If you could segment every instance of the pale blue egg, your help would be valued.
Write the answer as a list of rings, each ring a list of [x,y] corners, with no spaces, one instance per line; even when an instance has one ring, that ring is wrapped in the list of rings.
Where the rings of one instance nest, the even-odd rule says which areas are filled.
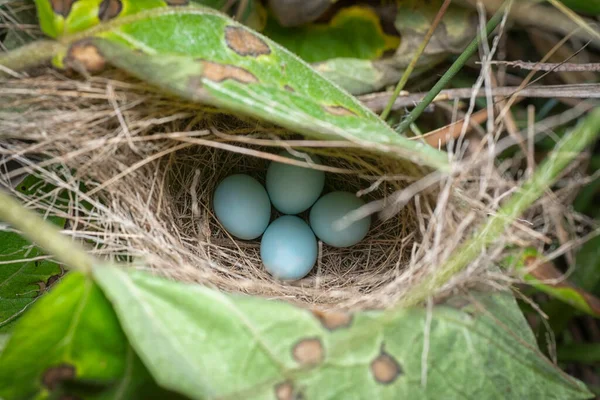
[[[310,227],[301,219],[295,216],[286,215],[277,219],[269,225],[262,238],[260,250],[261,257],[267,271],[277,278],[284,280],[294,280],[302,278],[308,274],[316,262],[318,252],[316,239]]]
[[[255,179],[247,175],[241,174],[236,174],[225,178],[216,188],[213,199],[213,206],[217,219],[230,234],[240,239],[249,240],[258,238],[265,230],[269,223],[271,212],[271,204],[267,193],[264,187]]]
[[[266,188],[274,207],[279,211],[285,214],[297,214],[306,210],[318,199],[323,189],[325,181],[325,175],[323,171],[276,162],[272,162],[268,168],[266,178]],[[302,158],[298,158],[285,151],[279,154],[279,155],[298,160],[307,161]],[[317,164],[321,164],[319,158],[311,154],[312,161]]]
[[[346,247],[354,245],[358,243],[367,235],[370,225],[370,217],[366,217],[355,222],[341,230],[335,229],[340,227],[334,224],[350,212],[357,209],[365,204],[362,200],[356,197],[353,193],[337,191],[328,194],[320,198],[311,209],[309,218],[311,226],[316,236],[325,243],[331,246],[338,247]]]

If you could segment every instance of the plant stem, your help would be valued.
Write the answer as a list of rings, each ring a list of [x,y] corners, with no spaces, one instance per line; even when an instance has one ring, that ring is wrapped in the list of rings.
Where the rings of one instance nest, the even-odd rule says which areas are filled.
[[[0,54],[0,65],[10,70],[17,71],[23,70],[27,68],[39,65],[53,57],[64,45],[57,41],[41,40],[26,45],[5,53]],[[0,70],[0,78],[9,74],[5,71]]]
[[[484,250],[501,236],[508,226],[536,201],[540,198],[558,177],[562,170],[587,146],[594,141],[600,133],[600,106],[589,114],[583,122],[560,141],[546,160],[540,165],[532,176],[522,184],[520,190],[511,196],[495,215],[491,216],[476,233],[474,237],[468,240],[458,248],[454,252],[447,262],[442,265],[434,275],[426,278],[410,290],[401,302],[399,306],[411,306],[421,302],[426,299],[436,290],[440,288],[454,276],[463,270],[481,254]]]
[[[477,50],[482,39],[479,33],[475,38],[434,86],[423,99],[399,125],[396,130],[401,134],[405,132],[408,128],[424,111],[427,107],[436,97],[449,83]],[[486,26],[486,32],[488,37],[498,25],[503,18],[505,10],[513,1],[509,1],[500,8],[490,20]]]
[[[381,119],[386,120],[394,105],[395,101],[407,83],[420,57],[429,43],[436,29],[443,17],[451,2],[451,0],[445,0],[433,21],[427,33],[420,46],[415,53],[410,63],[404,72],[394,91],[381,115]]]
[[[15,228],[21,231],[23,235],[55,257],[59,261],[69,267],[80,270],[85,273],[91,273],[91,269],[93,262],[93,258],[86,253],[84,249],[60,233],[59,229],[54,225],[46,221],[33,211],[27,209],[5,191],[0,190],[0,220],[6,221]]]

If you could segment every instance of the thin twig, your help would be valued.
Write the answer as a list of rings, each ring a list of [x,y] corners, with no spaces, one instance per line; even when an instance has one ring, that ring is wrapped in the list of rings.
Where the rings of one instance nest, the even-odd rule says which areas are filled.
[[[585,84],[558,85],[530,86],[519,91],[519,87],[513,86],[491,88],[492,95],[508,97],[515,94],[519,97],[542,98],[582,98],[587,99],[600,98],[600,84],[593,83]],[[364,105],[375,112],[380,112],[392,95],[390,92],[384,92],[361,96],[359,98]],[[433,102],[438,102],[469,98],[473,92],[472,88],[445,89],[434,98]],[[410,107],[423,100],[428,93],[412,93],[414,94],[401,95],[397,98],[392,109],[397,110],[406,107]],[[476,93],[477,97],[484,97],[486,94],[483,88]]]
[[[584,72],[588,71],[595,72],[600,72],[600,63],[543,63],[527,62],[518,60],[516,61],[490,61],[491,64],[505,65],[509,67],[513,67],[528,70],[560,72]]]

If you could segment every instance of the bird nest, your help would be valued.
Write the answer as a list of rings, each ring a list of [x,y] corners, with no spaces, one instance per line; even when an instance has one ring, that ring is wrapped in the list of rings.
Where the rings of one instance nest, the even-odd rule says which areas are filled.
[[[165,96],[139,82],[133,82],[114,71],[85,80],[64,78],[52,72],[32,78],[7,80],[3,85],[0,101],[7,106],[0,113],[0,133],[4,158],[20,162],[24,167],[1,176],[3,182],[23,171],[37,175],[57,187],[49,193],[33,192],[22,198],[31,207],[67,218],[65,233],[86,242],[91,252],[101,257],[128,262],[134,267],[179,281],[199,283],[228,292],[237,292],[312,306],[349,308],[384,307],[401,299],[413,285],[444,262],[461,241],[490,210],[475,194],[482,188],[481,179],[470,180],[463,175],[442,177],[402,159],[373,154],[349,142],[323,142],[307,140],[276,127],[237,117]],[[293,282],[280,282],[264,270],[259,254],[260,240],[245,241],[232,238],[216,220],[211,202],[215,187],[225,177],[234,173],[247,173],[264,183],[268,163],[277,158],[282,148],[319,155],[326,173],[326,191],[343,190],[356,193],[368,204],[360,211],[373,216],[369,235],[356,246],[337,249],[319,242],[318,263],[307,277]],[[443,292],[480,279],[483,269],[497,254],[482,255],[472,267],[442,288]],[[497,245],[501,250],[506,242],[499,240]]]

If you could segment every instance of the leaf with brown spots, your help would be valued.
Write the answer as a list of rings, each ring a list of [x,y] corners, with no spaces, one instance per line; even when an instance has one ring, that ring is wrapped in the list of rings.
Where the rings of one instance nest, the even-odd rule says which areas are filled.
[[[320,139],[343,139],[361,144],[364,149],[382,153],[389,157],[404,158],[416,163],[428,165],[445,171],[449,170],[448,155],[434,148],[407,139],[396,132],[357,100],[318,74],[307,64],[284,48],[258,33],[206,8],[178,7],[153,9],[115,19],[103,29],[99,27],[93,32],[96,38],[91,39],[104,59],[115,66],[170,93],[189,100],[215,106],[225,111],[268,121],[308,137]]]
[[[132,345],[155,379],[162,386],[196,399],[212,398],[277,399],[415,399],[452,398],[485,399],[487,393],[511,394],[510,398],[584,399],[589,394],[583,385],[563,373],[536,350],[535,339],[513,297],[509,295],[472,295],[462,310],[443,305],[436,306],[428,324],[427,310],[420,308],[382,312],[361,312],[352,315],[351,324],[346,328],[328,329],[349,321],[340,314],[315,313],[289,304],[248,296],[224,294],[210,288],[167,281],[144,273],[104,266],[93,269],[95,278],[115,307],[119,319]],[[427,385],[421,385],[423,372],[427,374]]]
[[[40,0],[38,4],[42,28],[49,36],[58,37],[66,33],[79,32],[76,38],[94,42],[94,47],[86,46],[70,56],[61,48],[52,61],[60,68],[81,64],[92,70],[102,66],[104,60],[170,93],[192,101],[210,105],[231,113],[245,115],[270,122],[311,138],[330,140],[346,140],[360,144],[363,149],[450,172],[448,155],[434,148],[398,135],[393,129],[353,97],[323,77],[298,57],[277,43],[215,11],[199,7],[167,7],[167,3],[161,0],[139,2],[127,1],[127,7],[118,7],[124,0],[102,0],[101,7],[74,7],[67,21],[48,12],[48,2]],[[363,19],[355,9],[348,11],[353,18]],[[110,19],[110,23],[100,24],[100,19]],[[80,31],[101,24],[85,32]],[[68,35],[62,41],[69,43]],[[203,59],[204,67],[197,61]]]

